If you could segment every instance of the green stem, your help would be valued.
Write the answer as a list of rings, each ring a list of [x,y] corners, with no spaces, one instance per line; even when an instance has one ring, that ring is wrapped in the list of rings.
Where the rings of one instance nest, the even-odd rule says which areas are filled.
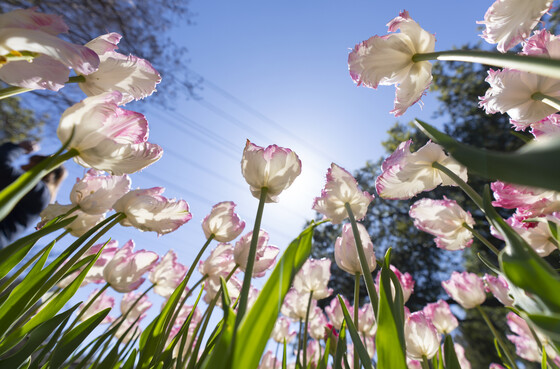
[[[66,82],[67,84],[72,83],[76,83],[85,82],[86,80],[86,78],[82,75],[78,75],[80,76],[74,76],[70,77],[68,81]]]
[[[359,332],[359,321],[358,323],[359,315],[359,304],[360,282],[360,274],[356,272],[355,276],[354,291],[354,325]],[[353,368],[357,369],[360,368],[360,362],[358,352],[357,345],[354,345],[354,364]]]
[[[505,68],[509,68],[537,74],[557,79],[560,79],[560,60],[531,56],[506,53],[501,53],[473,50],[451,50],[420,54],[416,54],[412,56],[412,61],[416,62],[432,60],[449,61],[460,61],[464,62],[477,63]]]
[[[377,316],[378,310],[378,297],[373,278],[371,274],[361,242],[361,240],[353,212],[349,203],[345,203],[344,205],[347,211],[351,224],[356,247],[358,254],[359,259],[362,270],[362,274],[366,283],[366,286],[375,315]]]
[[[498,343],[500,347],[504,353],[510,364],[513,368],[518,369],[513,356],[509,349],[506,345],[501,336],[497,331],[486,313],[480,306],[475,306],[481,315],[491,331]]]
[[[15,86],[11,86],[3,89],[0,89],[0,100],[3,99],[20,94],[30,91],[34,89]]]
[[[433,162],[431,167],[438,169],[454,181],[473,201],[482,211],[483,209],[483,202],[482,198],[475,190],[452,171],[438,162]]]
[[[500,251],[491,243],[481,234],[477,231],[464,222],[462,226],[468,230],[481,242],[486,246],[496,255],[498,255]]]
[[[303,349],[303,368],[307,368],[307,350],[308,330],[309,316],[311,305],[311,304],[313,297],[313,291],[311,291],[309,295],[309,297],[306,312],[305,322],[305,326],[303,334],[304,336],[302,345]]]
[[[542,92],[537,92],[533,94],[532,93],[531,97],[533,100],[540,101],[558,110],[560,110],[560,100],[551,96],[540,93]]]
[[[252,237],[247,260],[242,287],[239,299],[239,305],[235,325],[236,329],[238,327],[246,311],[248,302],[248,298],[254,266],[258,242],[261,222],[263,214],[265,202],[267,198],[268,187],[262,187],[261,191],[259,203],[252,235]]]
[[[430,369],[430,365],[428,360],[426,356],[424,355],[423,354],[421,363],[422,369]]]
[[[297,363],[296,367],[299,366],[301,367],[300,360],[300,354],[303,342],[303,336],[302,338],[303,332],[302,333],[303,326],[303,322],[300,318],[299,322],[298,347],[296,357],[296,363]]]

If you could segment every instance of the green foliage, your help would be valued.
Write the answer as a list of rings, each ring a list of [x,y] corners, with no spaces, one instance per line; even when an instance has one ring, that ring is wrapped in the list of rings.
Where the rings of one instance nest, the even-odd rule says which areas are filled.
[[[31,140],[38,141],[43,133],[43,128],[48,117],[45,115],[37,117],[34,111],[26,108],[22,106],[19,96],[6,99],[0,100],[0,127],[3,127],[0,131],[0,143],[11,142],[20,142],[26,140]],[[6,85],[0,84],[1,89]]]

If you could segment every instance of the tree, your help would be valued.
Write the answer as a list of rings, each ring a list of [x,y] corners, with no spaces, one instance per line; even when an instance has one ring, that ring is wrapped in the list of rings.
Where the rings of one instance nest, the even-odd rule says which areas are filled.
[[[40,139],[45,122],[48,117],[44,115],[38,118],[34,111],[26,108],[22,107],[19,96],[14,98],[0,100],[0,124],[3,128],[0,131],[0,143],[10,142],[19,142],[25,140],[33,140],[37,141]]]

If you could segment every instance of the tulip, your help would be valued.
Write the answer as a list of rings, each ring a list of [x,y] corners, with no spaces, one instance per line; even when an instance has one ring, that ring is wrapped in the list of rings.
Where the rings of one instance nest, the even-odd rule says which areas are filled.
[[[233,256],[233,246],[227,243],[219,243],[216,247],[210,254],[206,260],[200,262],[198,270],[203,276],[206,275],[210,277],[216,277],[223,276],[224,278],[235,268],[235,262]]]
[[[122,100],[122,93],[115,91],[95,96],[89,97],[67,109],[62,115],[56,134],[63,143],[69,142],[69,149],[73,150],[78,155],[73,159],[82,166],[110,172],[114,175],[130,174],[140,170],[160,159],[162,155],[162,150],[160,146],[146,142],[148,135],[148,122],[142,114],[122,109],[118,105]]]
[[[445,154],[443,150],[439,145],[429,142],[416,152],[410,153],[410,146],[413,140],[409,140],[400,144],[393,154],[382,163],[382,173],[376,180],[376,189],[379,196],[386,199],[410,199],[420,192],[429,191],[440,185],[457,185],[448,176],[432,166],[433,163],[437,162],[459,176],[463,181],[467,182],[467,170],[453,159]]]
[[[126,315],[126,319],[133,321],[137,319],[142,319],[146,316],[146,312],[152,305],[147,295],[143,295],[137,292],[129,292],[123,296],[120,305],[120,309],[123,316]]]
[[[90,168],[82,179],[78,179],[76,183],[71,189],[70,198],[72,205],[77,205],[85,213],[93,215],[105,213],[112,209],[113,204],[130,190],[130,180],[128,176],[119,176],[105,175]]]
[[[451,251],[460,250],[470,246],[473,241],[473,234],[463,225],[465,224],[472,228],[475,222],[470,213],[463,210],[454,200],[449,200],[445,196],[443,200],[435,200],[426,198],[416,201],[411,207],[409,213],[414,220],[414,224],[418,229],[436,236],[435,243],[440,248]]]
[[[112,309],[115,301],[113,297],[106,294],[105,291],[98,295],[99,291],[97,288],[96,290],[92,291],[87,300],[82,304],[78,307],[77,312],[80,313],[85,306],[88,306],[87,310],[84,311],[79,317],[79,321],[85,321],[96,314],[103,310],[108,308]],[[115,319],[107,315],[101,322],[100,324],[105,324],[113,322]],[[91,300],[95,297],[94,301]]]
[[[331,323],[337,330],[341,329],[342,322],[344,321],[344,316],[343,311],[338,298],[331,299],[330,305],[325,307],[325,311]],[[348,308],[350,316],[354,315],[353,314],[353,307],[349,307],[350,305],[349,301],[343,296],[342,298],[345,304]]]
[[[423,309],[424,315],[431,321],[440,334],[448,334],[456,328],[457,328],[459,324],[456,318],[452,313],[448,305],[445,301],[440,299],[436,302],[427,304]]]
[[[429,53],[434,52],[435,36],[422,29],[409,15],[407,11],[403,11],[398,16],[388,23],[389,32],[402,31],[398,33],[393,33],[383,36],[374,36],[358,44],[349,55],[348,64],[351,77],[357,84],[376,89],[378,85],[396,85],[396,92],[394,110],[390,112],[400,117],[412,105],[420,100],[432,81],[431,68],[431,63],[427,61],[413,62],[414,54]]]
[[[114,256],[106,265],[103,271],[103,275],[108,284],[115,290],[122,293],[130,292],[138,288],[145,280],[142,276],[154,266],[158,258],[157,254],[153,252],[142,250],[133,252],[134,246],[134,242],[130,239],[121,249],[116,252]]]
[[[403,302],[406,303],[410,297],[414,290],[415,281],[412,276],[407,272],[403,273],[398,270],[395,266],[391,265],[390,264],[390,268],[393,272],[399,281],[401,286],[401,288],[403,295]],[[379,285],[381,273],[380,271],[377,275],[375,283],[376,289],[379,292]],[[395,293],[394,286],[391,281],[391,285],[392,295],[396,294]]]
[[[99,58],[94,51],[84,46],[70,43],[56,37],[59,33],[67,32],[68,28],[60,16],[37,13],[34,8],[11,11],[0,15],[0,55],[7,56],[7,61],[0,69],[0,80],[14,86],[32,89],[46,89],[57,91],[63,87],[68,80],[71,67],[79,74],[87,75],[93,73],[99,67]],[[10,60],[10,56],[20,56],[22,53],[32,53],[28,60]]]
[[[405,333],[406,349],[407,357],[414,360],[422,360],[423,356],[430,360],[438,351],[441,338],[437,330],[431,322],[426,317],[423,312],[419,311],[409,315],[405,322],[404,333]]]
[[[299,293],[296,289],[292,288],[286,293],[281,309],[281,313],[286,316],[292,319],[304,321],[306,319],[306,315],[309,298],[309,293]],[[310,311],[315,309],[316,305],[316,301],[311,299]]]
[[[149,272],[149,280],[155,285],[154,292],[162,297],[169,298],[182,281],[186,273],[188,268],[177,261],[177,256],[173,250],[169,250],[154,268]]]
[[[497,49],[501,52],[505,52],[526,39],[538,23],[540,19],[552,6],[552,0],[535,0],[531,1],[517,0],[496,0],[488,10],[485,15],[484,20],[476,23],[484,24],[486,28],[483,32],[482,36],[489,44],[498,44]]]
[[[313,259],[308,259],[303,265],[294,278],[293,283],[293,288],[301,294],[312,294],[312,299],[319,300],[325,298],[331,295],[333,291],[332,289],[328,288],[328,284],[330,276],[330,272],[331,260],[327,259],[321,259],[317,260]]]
[[[466,272],[459,273],[454,271],[452,274],[450,279],[441,283],[443,287],[449,295],[465,309],[470,309],[480,305],[485,301],[486,295],[482,279],[475,274]]]
[[[253,277],[260,277],[264,276],[267,270],[272,267],[279,253],[279,250],[276,246],[268,245],[269,236],[267,232],[263,230],[259,231],[255,262],[253,272]],[[244,271],[246,270],[247,262],[251,241],[253,236],[253,232],[249,232],[249,233],[241,237],[239,241],[236,244],[233,250],[234,259],[237,265]]]
[[[79,210],[75,210],[67,216],[70,217],[77,216],[77,218],[64,228],[72,235],[76,237],[80,237],[104,219],[105,219],[105,214],[89,215]],[[76,207],[73,205],[61,205],[57,203],[49,204],[40,214],[41,220],[37,225],[37,229],[42,228],[47,223],[57,217],[68,213],[70,210]]]
[[[161,235],[169,233],[175,230],[187,222],[192,218],[187,202],[183,200],[168,199],[161,195],[165,190],[161,186],[148,189],[139,189],[130,191],[118,200],[113,206],[114,210],[125,214],[126,218],[119,223],[124,226],[132,226],[142,231],[153,231]]]
[[[272,339],[278,343],[282,343],[286,340],[286,343],[290,343],[297,334],[297,332],[293,330],[290,330],[290,320],[286,317],[280,316],[276,321],[271,334]]]
[[[301,172],[301,162],[296,154],[292,150],[274,145],[264,148],[256,145],[247,140],[241,163],[242,171],[243,176],[250,186],[251,193],[259,200],[262,188],[266,187],[267,191],[266,202],[277,202],[279,194],[290,186],[296,178]]]
[[[210,213],[202,220],[202,227],[207,240],[213,235],[214,239],[219,242],[228,242],[232,241],[240,235],[244,228],[245,224],[234,211],[236,204],[230,201],[225,201],[214,205]]]
[[[85,94],[89,96],[93,96],[112,91],[118,91],[122,93],[123,97],[120,104],[125,104],[133,100],[139,100],[151,95],[155,90],[156,85],[161,81],[161,76],[152,66],[149,62],[145,60],[132,55],[126,56],[116,52],[117,46],[122,36],[117,33],[111,33],[100,36],[89,42],[85,46],[96,52],[99,56],[100,61],[98,70],[85,77],[85,81],[78,84]]]
[[[368,207],[373,198],[368,192],[359,190],[357,181],[350,173],[333,162],[327,172],[325,186],[321,193],[320,197],[314,199],[313,209],[331,219],[332,224],[338,224],[348,217],[348,214],[344,204],[348,203],[354,215],[355,219],[360,220],[364,218]]]
[[[372,305],[370,303],[366,303],[359,309],[358,330],[362,335],[364,337],[374,337],[377,330],[377,324],[375,316]]]
[[[342,236],[336,239],[334,247],[334,252],[335,260],[339,268],[353,275],[362,274],[362,271],[356,248],[356,244],[351,225],[348,223],[343,225]],[[360,236],[359,247],[362,247],[366,256],[369,269],[366,271],[371,273],[376,267],[376,260],[372,242],[366,228],[362,224],[358,223],[357,224]]]
[[[499,275],[495,277],[486,273],[483,278],[485,286],[487,292],[491,292],[497,300],[501,302],[504,306],[509,307],[513,306],[514,301],[509,295],[509,286],[507,282],[503,276]]]

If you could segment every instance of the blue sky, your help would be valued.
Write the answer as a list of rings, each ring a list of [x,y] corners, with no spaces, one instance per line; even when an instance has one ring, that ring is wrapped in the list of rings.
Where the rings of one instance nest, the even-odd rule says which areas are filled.
[[[159,162],[139,173],[131,175],[133,188],[162,186],[167,188],[165,195],[185,199],[190,205],[194,218],[178,231],[161,237],[129,228],[118,228],[109,234],[123,245],[130,237],[136,241],[137,249],[151,249],[163,255],[168,249],[174,249],[183,263],[189,265],[204,242],[200,223],[215,203],[228,200],[236,202],[240,214],[247,224],[246,232],[251,231],[258,201],[251,196],[240,170],[240,162],[246,138],[261,146],[273,144],[291,148],[299,155],[303,165],[302,175],[280,197],[280,203],[266,205],[262,227],[270,233],[270,243],[284,249],[300,232],[306,219],[314,217],[311,205],[323,186],[325,173],[333,161],[351,172],[363,166],[367,160],[377,160],[383,153],[380,142],[386,139],[386,130],[397,121],[389,112],[393,108],[394,86],[381,86],[378,90],[356,87],[347,71],[347,55],[354,45],[376,34],[386,34],[388,22],[404,9],[425,29],[436,34],[436,50],[444,50],[480,39],[476,21],[483,18],[490,1],[408,1],[388,2],[359,0],[353,1],[240,1],[192,0],[193,25],[177,23],[171,32],[177,43],[189,49],[187,67],[191,73],[204,79],[195,100],[180,92],[172,103],[174,110],[165,110],[147,100],[141,103],[150,124],[150,142],[162,145],[166,153]],[[404,123],[418,117],[430,123],[437,106],[436,96],[429,94],[423,99],[424,107],[414,105],[398,120]],[[69,163],[70,175],[57,201],[68,204],[68,194],[75,178],[83,176],[85,169]]]

